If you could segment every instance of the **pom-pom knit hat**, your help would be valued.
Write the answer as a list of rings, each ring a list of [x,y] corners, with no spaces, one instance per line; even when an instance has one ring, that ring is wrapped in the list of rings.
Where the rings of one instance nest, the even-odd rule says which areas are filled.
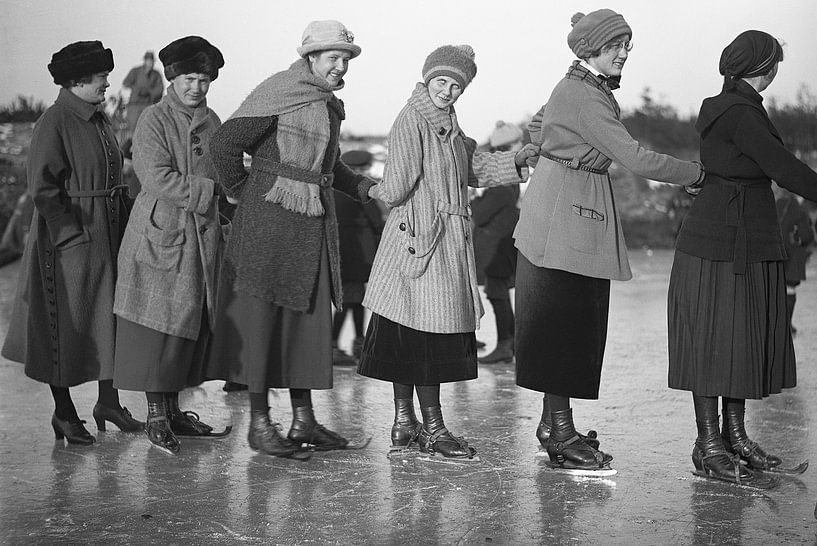
[[[68,45],[52,55],[51,61],[48,65],[48,69],[56,85],[65,85],[72,81],[95,74],[103,72],[110,72],[114,67],[113,55],[111,49],[104,47],[101,41],[80,41]]]
[[[446,45],[435,49],[426,59],[422,70],[423,80],[426,85],[433,77],[442,75],[450,77],[457,81],[464,90],[477,74],[477,67],[474,60],[475,54],[470,45]]]
[[[587,58],[594,52],[598,51],[608,42],[618,36],[626,34],[632,37],[632,29],[621,15],[609,9],[600,9],[585,15],[579,12],[572,17],[571,22],[573,27],[567,38],[568,47],[581,59]]]
[[[345,50],[351,53],[352,59],[361,54],[361,49],[358,45],[354,44],[354,34],[350,31],[341,23],[335,20],[327,20],[323,21],[311,21],[303,32],[301,46],[297,48],[297,52],[303,59],[310,53],[328,50]]]
[[[224,60],[221,51],[200,36],[188,36],[175,40],[159,51],[159,58],[164,66],[165,77],[170,80],[181,74],[189,74],[196,73],[209,75],[212,81],[218,78],[219,68],[224,67]]]

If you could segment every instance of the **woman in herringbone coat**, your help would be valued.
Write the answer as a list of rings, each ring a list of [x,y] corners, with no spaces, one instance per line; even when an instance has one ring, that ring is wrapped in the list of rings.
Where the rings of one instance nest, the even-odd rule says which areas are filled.
[[[181,448],[177,436],[210,436],[213,428],[198,419],[196,412],[180,410],[178,399],[180,390],[202,383],[214,314],[217,276],[222,242],[215,168],[207,146],[211,137],[220,125],[219,117],[207,107],[206,96],[224,62],[221,52],[204,38],[188,35],[172,42],[159,52],[169,84],[167,93],[158,104],[148,107],[139,119],[134,137],[134,166],[142,188],[135,202],[118,259],[120,275],[117,282],[114,309],[117,319],[116,363],[114,381],[118,388],[145,392],[148,406],[147,436],[152,444],[174,453]]]
[[[425,61],[422,78],[392,127],[389,139],[389,154],[382,183],[373,187],[370,194],[392,208],[376,255],[364,303],[373,312],[359,364],[359,374],[394,383],[395,419],[391,434],[394,448],[406,447],[418,441],[421,450],[449,457],[472,458],[476,451],[445,428],[440,407],[440,383],[477,378],[475,329],[483,312],[477,285],[467,194],[468,185],[486,186],[524,182],[526,158],[536,153],[531,145],[516,153],[475,154],[476,143],[462,133],[452,106],[477,72],[470,46],[448,46],[437,48]],[[422,413],[422,425],[415,416],[413,402],[415,385]]]

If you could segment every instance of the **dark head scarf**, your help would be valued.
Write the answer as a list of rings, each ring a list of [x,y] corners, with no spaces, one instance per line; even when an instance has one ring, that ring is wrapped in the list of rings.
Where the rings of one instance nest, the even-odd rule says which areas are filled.
[[[783,60],[783,50],[778,40],[765,32],[754,30],[748,30],[737,36],[722,52],[719,64],[719,71],[724,77],[724,89],[734,88],[736,80],[743,78],[750,78],[768,74],[778,62]]]

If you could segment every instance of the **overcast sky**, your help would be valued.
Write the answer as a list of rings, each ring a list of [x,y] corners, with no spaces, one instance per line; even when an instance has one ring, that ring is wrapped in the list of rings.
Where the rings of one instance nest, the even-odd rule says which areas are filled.
[[[817,0],[688,0],[680,2],[622,0],[605,2],[530,0],[409,1],[369,0],[250,1],[168,0],[0,0],[0,48],[3,70],[0,79],[0,104],[8,104],[18,93],[52,103],[58,91],[46,69],[52,53],[73,41],[98,39],[113,50],[115,63],[109,94],[118,92],[129,68],[140,63],[146,49],[158,50],[176,38],[192,34],[202,35],[222,50],[226,63],[208,96],[208,104],[225,120],[254,86],[272,73],[287,68],[297,57],[296,50],[307,22],[317,19],[340,19],[352,32],[364,52],[351,62],[344,89],[338,93],[348,108],[343,130],[359,134],[385,134],[420,77],[425,56],[438,45],[468,43],[475,48],[478,75],[457,103],[460,124],[469,135],[484,141],[498,119],[516,122],[527,118],[544,103],[574,57],[566,44],[572,13],[608,7],[622,13],[632,28],[634,48],[624,70],[622,86],[615,94],[624,109],[638,107],[643,89],[649,86],[655,98],[675,106],[682,115],[696,112],[702,99],[719,92],[722,80],[716,69],[721,50],[741,31],[753,28],[769,32],[785,43],[785,57],[776,80],[764,95],[785,102],[795,102],[799,87],[805,83],[817,94]]]

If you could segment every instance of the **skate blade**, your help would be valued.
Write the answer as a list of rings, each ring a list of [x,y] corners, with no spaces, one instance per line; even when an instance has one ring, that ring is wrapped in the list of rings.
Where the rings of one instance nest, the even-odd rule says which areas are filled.
[[[415,443],[405,446],[397,446],[393,445],[389,446],[388,452],[386,454],[387,458],[401,458],[409,456],[414,456],[419,454],[419,445]]]
[[[354,450],[361,450],[367,447],[373,438],[370,437],[361,442],[357,442],[349,441],[345,446],[337,445],[318,445],[307,443],[300,444],[301,449],[305,451],[309,451],[313,452],[318,451],[331,451]]]
[[[175,456],[173,457],[178,456],[179,452],[174,452],[167,448],[153,443],[154,442],[149,442],[151,446],[168,455]]]
[[[710,480],[718,481],[738,486],[752,489],[767,490],[775,488],[779,483],[779,479],[774,476],[768,476],[758,472],[755,473],[755,478],[752,482],[746,483],[739,483],[732,480],[716,477],[718,476],[707,475],[704,471],[693,470],[692,474],[705,479]]]
[[[233,426],[228,424],[223,431],[217,432],[211,432],[203,434],[193,435],[176,434],[176,436],[180,438],[191,439],[219,439],[223,438],[227,436],[231,433]]]
[[[808,469],[809,465],[809,461],[807,460],[792,468],[773,467],[768,469],[761,469],[762,471],[780,474],[790,474],[797,475],[802,474]]]
[[[595,469],[567,468],[551,462],[545,463],[548,468],[557,472],[572,476],[595,477],[609,477],[617,474],[617,470],[607,466]]]

